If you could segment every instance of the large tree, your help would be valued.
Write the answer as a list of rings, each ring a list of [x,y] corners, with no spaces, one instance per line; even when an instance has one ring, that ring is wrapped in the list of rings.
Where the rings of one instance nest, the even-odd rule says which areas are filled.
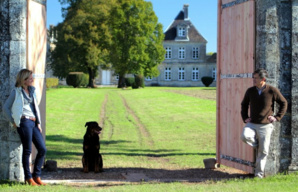
[[[110,61],[116,74],[119,74],[119,80],[118,87],[122,87],[125,75],[129,73],[136,74],[141,74],[147,76],[158,76],[158,71],[157,67],[164,59],[165,50],[162,45],[164,37],[162,30],[162,25],[158,23],[158,19],[153,10],[152,3],[141,0],[116,0],[116,4],[111,10],[111,15],[109,21],[109,25],[112,38],[109,51],[110,51]]]
[[[110,10],[113,5],[114,0],[63,0],[63,2],[69,3],[69,7],[64,12],[64,21],[57,26],[56,29],[58,33],[56,47],[51,55],[52,59],[51,67],[55,75],[59,77],[66,77],[70,71],[82,71],[89,74],[89,82],[88,86],[95,87],[94,80],[97,74],[99,65],[105,65],[108,60],[108,50],[111,39],[107,22],[110,14]]]

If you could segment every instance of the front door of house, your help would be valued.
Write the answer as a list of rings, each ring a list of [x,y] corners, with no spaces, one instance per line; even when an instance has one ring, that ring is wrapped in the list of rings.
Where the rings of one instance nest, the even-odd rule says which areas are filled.
[[[111,83],[111,71],[109,70],[102,70],[102,85],[110,85]]]

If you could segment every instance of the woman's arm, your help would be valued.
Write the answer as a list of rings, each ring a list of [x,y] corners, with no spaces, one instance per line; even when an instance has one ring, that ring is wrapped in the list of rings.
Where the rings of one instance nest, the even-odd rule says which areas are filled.
[[[2,109],[6,118],[12,123],[14,124],[14,119],[12,118],[12,114],[11,109],[13,102],[14,102],[16,93],[15,90],[13,90],[5,102]]]

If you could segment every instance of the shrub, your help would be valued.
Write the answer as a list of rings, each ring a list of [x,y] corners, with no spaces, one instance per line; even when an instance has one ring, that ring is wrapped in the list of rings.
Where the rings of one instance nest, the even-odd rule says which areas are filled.
[[[133,77],[128,77],[130,78],[125,78],[125,83],[127,87],[133,86],[131,85],[135,82],[135,78]]]
[[[46,88],[50,88],[57,87],[59,83],[59,79],[57,78],[46,78]]]
[[[212,83],[214,79],[215,78],[213,78],[209,76],[205,76],[201,78],[202,83],[207,87],[209,87],[210,83],[211,85]]]
[[[158,83],[151,83],[150,86],[160,86],[160,84]]]
[[[85,85],[84,84],[85,78],[85,74],[82,72],[70,72],[67,77],[66,80],[67,85],[70,85],[74,87],[75,88],[81,86]]]
[[[86,87],[89,83],[89,75],[87,74],[83,74],[83,77],[82,82],[80,86]]]
[[[144,80],[144,76],[142,75],[135,75],[135,84],[132,85],[132,88],[137,88],[141,87],[144,88],[145,87]]]

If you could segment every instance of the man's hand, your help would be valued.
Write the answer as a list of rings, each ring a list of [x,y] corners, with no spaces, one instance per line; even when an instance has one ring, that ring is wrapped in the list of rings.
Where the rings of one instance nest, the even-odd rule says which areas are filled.
[[[251,118],[247,118],[245,121],[245,123],[247,123],[251,121]]]
[[[268,116],[268,119],[271,123],[277,121],[277,119],[273,116]]]
[[[38,128],[42,134],[42,130],[40,124],[36,125],[38,126]]]
[[[14,123],[13,122],[13,127],[16,128],[17,128],[16,124]]]

